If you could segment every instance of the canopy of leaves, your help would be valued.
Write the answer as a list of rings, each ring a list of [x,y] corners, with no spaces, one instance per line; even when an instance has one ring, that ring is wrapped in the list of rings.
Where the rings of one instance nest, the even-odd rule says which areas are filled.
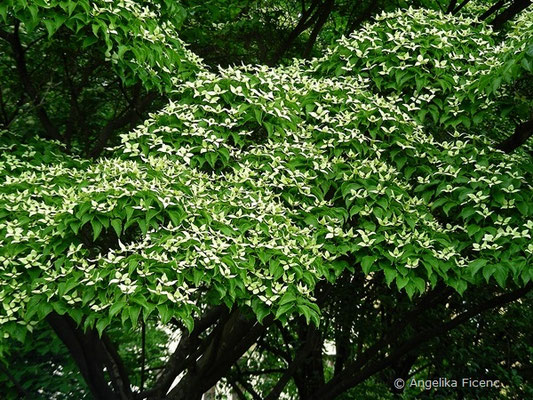
[[[533,219],[531,165],[524,150],[509,155],[495,149],[490,131],[486,136],[472,135],[467,129],[497,107],[490,91],[483,90],[483,77],[500,72],[502,55],[528,54],[523,32],[502,45],[496,45],[492,32],[468,19],[435,12],[411,9],[381,15],[377,22],[342,40],[323,58],[294,64],[287,68],[248,67],[220,69],[217,73],[199,72],[195,80],[174,86],[174,101],[126,135],[110,156],[93,163],[63,154],[59,146],[38,139],[23,145],[14,133],[3,131],[0,138],[0,273],[1,331],[20,339],[52,310],[103,331],[114,318],[132,326],[156,312],[164,323],[175,317],[192,329],[194,315],[207,304],[250,306],[260,321],[269,313],[282,320],[296,313],[317,324],[320,312],[311,293],[320,280],[332,281],[345,270],[359,266],[367,274],[382,274],[385,281],[412,296],[442,281],[459,292],[493,279],[500,285],[525,285],[531,278]],[[107,37],[109,55],[120,53],[118,68],[136,69],[115,43],[115,34],[94,28]],[[97,18],[112,18],[109,2],[93,9]],[[76,30],[78,18],[64,18]],[[530,18],[519,29],[531,30]],[[427,109],[433,123],[425,126]],[[145,76],[156,76],[150,66]],[[531,63],[519,64],[529,72]]]
[[[70,44],[77,48],[86,48],[94,46],[116,65],[116,69],[126,85],[130,85],[140,78],[147,89],[173,86],[172,80],[190,76],[191,71],[198,67],[195,55],[185,49],[182,41],[178,38],[177,31],[181,25],[185,16],[185,10],[175,1],[139,2],[127,0],[116,1],[104,1],[40,0],[28,1],[6,0],[0,7],[0,21],[8,25],[14,17],[21,25],[26,35],[39,34],[44,28],[49,39],[63,27],[76,34],[70,37],[76,42]]]
[[[0,3],[0,128],[21,133],[24,137],[39,136],[60,141],[67,145],[67,151],[93,157],[99,155],[107,143],[115,143],[117,132],[126,131],[143,119],[148,110],[160,107],[165,103],[161,95],[178,83],[191,78],[203,66],[198,57],[187,49],[177,34],[185,16],[185,10],[174,1],[147,2],[125,1],[10,1]]]

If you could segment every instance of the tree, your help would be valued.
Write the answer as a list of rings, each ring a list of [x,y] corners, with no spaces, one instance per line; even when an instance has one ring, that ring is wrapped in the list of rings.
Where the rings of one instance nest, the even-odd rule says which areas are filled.
[[[284,391],[296,390],[301,399],[330,399],[385,382],[391,369],[402,376],[429,356],[419,353],[488,310],[505,308],[531,291],[531,168],[525,143],[506,152],[497,149],[500,137],[513,134],[511,115],[521,116],[520,110],[510,109],[500,126],[489,128],[492,115],[507,106],[512,84],[531,72],[529,37],[532,13],[523,13],[501,46],[492,30],[474,20],[433,11],[409,9],[383,14],[348,38],[342,38],[323,57],[276,68],[246,66],[195,72],[195,78],[166,88],[173,101],[132,130],[120,135],[121,143],[95,162],[64,153],[64,145],[10,131],[1,134],[0,288],[2,334],[25,343],[26,335],[46,322],[66,346],[92,396],[98,399],[197,399],[223,378],[243,397],[275,399]],[[163,328],[177,332],[178,345],[155,373],[147,374],[147,341]],[[253,385],[243,377],[266,358],[265,380]],[[139,328],[142,344],[128,347],[126,337]],[[326,343],[335,345],[334,358],[322,352]],[[125,358],[140,359],[141,366],[132,368]],[[517,108],[528,106],[531,100],[523,99]]]
[[[2,84],[0,128],[22,131],[33,131],[35,125],[39,127],[37,131],[44,138],[58,140],[66,144],[68,149],[80,154],[95,157],[101,154],[108,142],[122,130],[128,130],[140,121],[153,104],[173,83],[190,76],[198,67],[196,57],[185,49],[176,32],[183,20],[185,13],[182,7],[171,1],[152,2],[64,1],[19,1],[7,0],[0,7],[0,46],[3,62],[1,66]],[[27,118],[27,112],[35,118]]]

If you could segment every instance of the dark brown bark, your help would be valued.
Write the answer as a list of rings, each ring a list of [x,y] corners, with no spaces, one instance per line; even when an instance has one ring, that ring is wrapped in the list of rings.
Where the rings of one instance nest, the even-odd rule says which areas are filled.
[[[155,399],[161,398],[167,393],[176,376],[180,374],[188,365],[196,361],[197,357],[201,356],[202,346],[202,342],[199,336],[216,323],[223,320],[227,317],[227,309],[223,306],[219,306],[206,311],[204,315],[196,322],[193,331],[189,334],[184,334],[179,343],[176,349],[167,362],[166,366],[157,380],[153,388],[137,395],[138,399],[151,398]]]
[[[233,390],[237,395],[239,399],[240,400],[247,400],[247,399],[244,393],[239,386],[236,381],[232,379],[228,379],[228,381],[231,386]]]
[[[10,372],[4,365],[0,360],[0,372],[4,374],[13,384],[14,385],[20,399],[31,399],[32,397],[30,394],[22,385]]]
[[[289,365],[287,369],[270,392],[265,398],[265,400],[275,400],[279,398],[285,387],[289,381],[293,376],[298,368],[302,365],[308,356],[314,349],[316,342],[311,338],[312,334],[310,332],[299,349],[297,351],[294,358]]]
[[[349,364],[342,373],[337,376],[332,378],[323,388],[316,392],[313,399],[319,400],[331,400],[377,373],[389,367],[409,353],[416,349],[422,344],[457,327],[465,322],[487,310],[503,306],[524,296],[533,288],[533,283],[530,283],[523,288],[518,289],[512,292],[497,296],[489,300],[477,305],[447,321],[419,331],[408,339],[399,344],[393,346],[389,352],[379,359],[373,362],[366,361],[362,363],[355,361]]]
[[[127,126],[127,125],[132,124],[141,119],[141,115],[147,110],[155,99],[159,96],[157,92],[149,92],[136,102],[128,107],[117,117],[109,121],[102,129],[94,145],[89,154],[90,158],[96,158],[101,155],[109,140],[116,131]]]
[[[45,106],[43,98],[33,83],[28,72],[25,54],[26,49],[23,46],[20,40],[19,33],[19,28],[20,22],[17,20],[14,27],[14,32],[10,33],[0,29],[0,38],[6,40],[10,45],[21,85],[34,107],[37,116],[44,130],[45,138],[62,141],[63,139],[57,127],[53,124],[48,116]]]
[[[457,0],[451,0],[449,4],[447,9],[447,13],[452,13],[456,6],[457,2]]]
[[[401,378],[407,381],[410,372],[418,357],[418,354],[415,352],[408,354],[396,362],[394,364],[392,368],[394,372],[394,378]],[[390,390],[394,393],[402,393],[404,389],[399,389],[394,386],[392,380],[388,383],[390,383]]]
[[[515,131],[512,135],[499,144],[498,143],[497,148],[507,153],[510,153],[528,141],[528,140],[533,134],[533,119],[529,120],[516,126]]]
[[[506,0],[499,0],[484,13],[480,16],[480,20],[485,20],[491,15],[503,7],[503,6],[506,2]]]
[[[22,43],[19,33],[20,21],[15,20],[13,33],[0,28],[0,37],[9,45],[21,89],[25,95],[22,102],[27,101],[31,103],[42,128],[44,138],[61,141],[67,145],[68,152],[71,140],[75,135],[85,139],[87,145],[86,152],[87,156],[95,158],[99,156],[115,132],[139,121],[159,94],[150,91],[141,97],[140,83],[138,85],[137,96],[133,96],[133,101],[115,117],[111,119],[100,129],[92,146],[90,142],[93,133],[86,122],[90,113],[80,99],[82,91],[89,82],[95,71],[105,64],[102,58],[77,71],[78,67],[75,61],[66,55],[63,57],[64,75],[61,82],[69,99],[68,109],[65,110],[66,120],[61,126],[56,126],[48,115],[45,95],[33,80],[27,59],[28,49],[42,38],[41,36],[26,46]],[[17,113],[7,117],[4,106],[0,103],[0,110],[4,126],[9,125]],[[118,105],[113,105],[118,112]],[[128,96],[124,94],[127,101],[129,102]],[[117,100],[123,101],[120,95]],[[37,65],[34,70],[41,68]]]
[[[19,113],[22,107],[26,101],[26,97],[24,93],[21,94],[19,99],[13,108],[12,112],[8,112],[8,103],[4,100],[2,88],[0,86],[0,108],[2,116],[2,129],[8,129],[11,124],[15,119]]]
[[[345,33],[346,35],[350,34],[360,27],[362,23],[370,19],[373,12],[379,11],[380,7],[378,0],[371,0],[365,7],[361,13],[355,18],[351,17],[349,19],[348,26]],[[357,4],[352,11],[352,16],[357,14],[355,10],[359,10],[359,4]]]
[[[175,388],[171,390],[167,396],[167,400],[191,400],[200,399],[202,395],[219,381],[248,349],[255,343],[273,321],[273,316],[267,316],[260,325],[255,319],[248,319],[238,309],[230,313],[230,317],[224,324],[219,337],[215,334],[211,339],[209,348],[188,371]]]
[[[131,388],[130,380],[122,360],[115,346],[104,331],[100,340],[101,340],[106,357],[105,361],[107,369],[111,376],[112,385],[122,400],[131,400],[133,396]]]
[[[252,370],[239,372],[240,375],[245,376],[253,376],[266,375],[276,373],[283,373],[287,370],[286,369],[274,368],[270,369],[258,370]]]
[[[303,53],[302,54],[302,58],[309,58],[311,52],[319,34],[330,15],[333,9],[336,0],[326,0],[320,8],[319,15],[315,24],[312,30]]]
[[[311,350],[301,363],[296,367],[293,378],[298,390],[299,398],[303,400],[312,398],[314,392],[320,389],[325,383],[323,359],[323,349],[324,343],[322,334],[318,328],[311,325],[307,327],[307,333],[306,340]]]
[[[313,23],[317,20],[320,12],[319,7],[322,1],[318,0],[313,0],[311,4],[307,10],[302,3],[302,14],[298,23],[295,28],[291,31],[286,39],[282,43],[278,48],[272,59],[268,64],[270,65],[274,65],[278,63],[284,55],[290,48],[298,36],[306,30],[311,27]]]
[[[259,394],[255,390],[249,382],[247,381],[237,363],[236,368],[237,372],[237,376],[230,375],[228,378],[229,383],[234,382],[231,386],[240,390],[239,385],[244,389],[251,395],[253,400],[263,400]],[[245,399],[247,398],[241,390],[240,392]]]
[[[66,316],[55,313],[50,313],[46,319],[49,324],[68,349],[70,353],[77,365],[89,389],[96,400],[121,400],[124,398],[117,393],[110,387],[104,371],[108,354],[103,343],[98,336],[97,332],[93,330],[89,330],[85,332],[78,328],[73,320]]]
[[[458,6],[451,11],[452,14],[455,15],[467,4],[468,4],[470,0],[463,0]]]
[[[497,16],[494,19],[491,24],[495,30],[501,29],[504,24],[508,21],[512,19],[519,13],[526,8],[532,4],[532,0],[515,0],[510,6]]]
[[[145,367],[146,355],[146,334],[145,325],[144,321],[141,320],[141,368],[140,385],[140,389],[141,393],[144,389],[145,379],[145,371],[146,365]]]

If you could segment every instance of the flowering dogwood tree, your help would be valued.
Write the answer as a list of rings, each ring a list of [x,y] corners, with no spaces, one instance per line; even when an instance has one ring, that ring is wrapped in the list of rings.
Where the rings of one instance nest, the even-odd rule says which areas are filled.
[[[363,274],[365,282],[382,282],[414,300],[425,299],[450,288],[465,297],[479,288],[499,286],[500,294],[443,322],[441,328],[421,332],[382,356],[390,362],[442,331],[447,331],[483,311],[513,301],[530,291],[533,218],[531,165],[524,137],[525,118],[517,125],[490,126],[495,112],[522,118],[531,100],[514,98],[509,85],[532,70],[533,51],[527,34],[532,28],[531,13],[524,13],[503,43],[491,29],[471,18],[410,9],[383,14],[347,38],[342,38],[323,57],[282,67],[246,66],[195,72],[194,80],[172,82],[170,103],[123,136],[121,143],[95,162],[64,153],[62,144],[39,139],[23,140],[19,134],[3,130],[0,137],[0,332],[20,340],[46,320],[71,353],[93,397],[100,399],[196,399],[217,383],[272,326],[287,326],[300,317],[312,330],[326,323],[321,318],[324,288],[333,291],[340,276]],[[159,373],[135,386],[108,332],[116,329],[126,332],[147,326],[177,330],[179,343]],[[115,57],[119,69],[140,69],[143,82],[167,74],[161,60],[143,60],[120,45],[115,49],[112,29],[105,34],[110,58]],[[364,380],[353,371],[366,365],[356,358],[305,398],[332,399]],[[268,399],[279,398],[292,374],[283,373],[262,396]],[[144,32],[143,43],[157,33],[157,27],[147,33],[141,18],[138,32]],[[106,15],[107,1],[95,8],[96,15]],[[297,351],[287,371],[302,359]],[[371,363],[367,378],[381,370]],[[124,10],[137,12],[129,2],[123,2]]]

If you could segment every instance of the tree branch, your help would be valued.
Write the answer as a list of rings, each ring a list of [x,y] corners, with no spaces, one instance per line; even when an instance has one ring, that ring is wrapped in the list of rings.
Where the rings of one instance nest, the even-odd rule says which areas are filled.
[[[502,7],[506,2],[506,0],[499,0],[484,13],[480,16],[480,20],[483,21],[485,20],[491,15]]]
[[[7,377],[13,384],[14,385],[20,399],[30,399],[31,397],[29,392],[25,389],[23,387],[4,365],[0,360],[0,372],[4,373]]]
[[[238,310],[233,316],[224,323],[222,333],[217,348],[216,355],[213,359],[209,353],[203,355],[198,360],[194,369],[190,369],[175,388],[171,390],[167,396],[168,400],[186,400],[200,398],[202,394],[218,382],[223,377],[226,375],[228,369],[237,362],[240,357],[249,349],[272,323],[274,319],[272,315],[267,316],[260,325],[254,318],[250,319]],[[210,341],[217,340],[213,337]]]
[[[19,35],[19,30],[20,22],[16,20],[13,34],[0,30],[0,38],[4,39],[10,44],[21,84],[35,108],[37,116],[45,132],[45,136],[49,139],[52,139],[62,141],[62,138],[57,127],[55,127],[49,118],[44,105],[42,97],[31,80],[27,68],[25,56],[25,50],[21,43]]]
[[[139,393],[135,398],[143,399],[149,397],[161,398],[165,395],[177,375],[182,372],[187,365],[190,355],[195,353],[201,343],[199,339],[200,335],[218,321],[218,319],[227,315],[227,309],[223,306],[219,306],[209,310],[195,323],[193,331],[187,335],[183,335],[176,349],[169,359],[163,371],[157,380],[153,388],[149,390]],[[193,361],[196,361],[196,355]]]
[[[452,13],[455,8],[456,4],[457,4],[457,0],[451,0],[446,11],[448,13]]]
[[[151,104],[158,96],[158,92],[149,92],[136,103],[134,107],[128,107],[117,117],[111,120],[103,127],[101,132],[97,139],[93,148],[88,155],[93,158],[97,158],[101,154],[110,138],[115,131],[139,120],[141,114],[147,110]]]
[[[532,0],[515,0],[510,6],[497,16],[494,19],[491,24],[495,30],[501,29],[505,23],[513,18],[519,13],[526,8],[532,4]]]
[[[318,17],[320,13],[320,8],[319,6],[320,0],[313,0],[311,4],[308,9],[303,12],[298,23],[294,29],[290,32],[288,36],[279,47],[272,59],[268,64],[271,65],[276,65],[283,56],[289,49],[297,37],[311,26],[315,21]],[[317,9],[318,8],[317,12],[313,12]]]
[[[507,153],[510,153],[525,143],[533,134],[533,119],[529,120],[516,126],[515,131],[512,135],[495,147]]]
[[[349,35],[356,29],[365,21],[369,19],[373,11],[379,11],[379,5],[378,1],[374,0],[370,0],[370,1],[359,15],[357,18],[350,18],[351,22],[347,26],[346,30],[345,35]],[[354,6],[354,11],[357,6]]]
[[[130,381],[122,360],[115,347],[108,336],[105,332],[102,335],[102,341],[104,349],[108,359],[109,371],[113,378],[113,382],[115,385],[117,391],[122,399],[127,400],[132,398],[132,394]]]
[[[234,391],[237,395],[239,399],[240,400],[247,400],[247,399],[243,392],[239,387],[235,380],[228,379],[228,381],[232,387]]]
[[[70,318],[54,313],[49,314],[46,318],[47,321],[58,336],[66,346],[77,365],[90,391],[97,400],[120,400],[109,386],[104,374],[102,363],[95,345],[99,342],[97,335],[94,331],[90,330],[86,333],[79,331],[74,322]]]
[[[320,9],[320,12],[314,27],[306,44],[306,46],[302,54],[302,58],[308,58],[310,55],[319,33],[329,17],[333,9],[336,0],[326,0]]]
[[[278,368],[271,368],[273,369],[268,369],[253,371],[252,370],[248,371],[243,371],[239,373],[242,375],[258,376],[260,375],[276,373],[283,373],[287,370],[286,369]]]
[[[145,379],[145,372],[146,350],[146,339],[145,324],[143,320],[141,320],[141,368],[140,385],[140,389],[141,393],[144,389]]]
[[[451,11],[452,15],[456,15],[470,0],[463,0],[463,2],[459,4],[456,8]]]
[[[497,296],[468,310],[446,322],[420,332],[408,339],[398,346],[390,354],[359,371],[360,363],[353,363],[347,368],[337,377],[332,378],[322,389],[318,391],[313,399],[322,400],[334,399],[338,395],[362,382],[378,372],[386,368],[409,352],[415,349],[429,340],[453,329],[477,315],[487,310],[505,305],[522,297],[528,293],[533,287],[533,283],[529,282],[524,288],[518,289],[512,292]]]

